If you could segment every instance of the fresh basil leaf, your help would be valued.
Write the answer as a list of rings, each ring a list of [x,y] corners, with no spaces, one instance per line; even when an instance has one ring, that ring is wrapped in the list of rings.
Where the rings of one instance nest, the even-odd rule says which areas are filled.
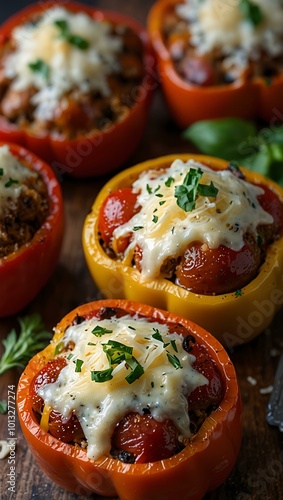
[[[255,136],[257,132],[256,126],[252,122],[238,118],[232,117],[224,118],[212,120],[204,120],[195,123],[186,129],[183,133],[184,138],[191,141],[202,153],[212,156],[223,158],[229,161],[232,160],[238,160],[241,162],[243,155],[240,150],[239,146],[251,136]]]
[[[245,167],[251,170],[259,173],[265,176],[269,176],[269,172],[272,161],[272,157],[271,154],[270,149],[267,144],[263,144],[259,146],[259,151],[242,159],[241,164]]]
[[[245,19],[251,23],[255,27],[262,23],[264,16],[262,10],[259,5],[258,5],[251,0],[241,0],[239,6],[239,8],[243,15]]]

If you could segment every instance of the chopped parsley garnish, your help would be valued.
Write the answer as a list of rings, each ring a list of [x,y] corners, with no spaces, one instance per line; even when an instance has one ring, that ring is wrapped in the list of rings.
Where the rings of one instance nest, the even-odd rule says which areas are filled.
[[[83,366],[84,361],[80,359],[76,359],[75,361],[74,359],[75,366],[76,364],[75,368],[75,372],[81,372],[82,364]]]
[[[169,361],[174,367],[174,368],[178,369],[183,367],[182,366],[180,362],[180,361],[176,355],[171,355],[171,354],[167,352],[167,356]]]
[[[141,364],[132,356],[132,357],[127,360],[127,365],[131,370],[131,372],[126,377],[127,382],[130,384],[132,383],[139,378],[144,374],[144,370]]]
[[[262,23],[262,22],[264,18],[263,12],[259,5],[258,5],[251,0],[241,0],[239,4],[239,8],[245,19],[251,23],[255,27]]]
[[[85,50],[89,48],[89,44],[88,40],[84,38],[79,35],[77,35],[70,33],[70,30],[68,22],[66,20],[62,19],[63,20],[58,20],[54,21],[54,23],[59,30],[60,32],[60,37],[66,40],[72,45],[81,50]]]
[[[173,340],[170,342],[172,347],[175,351],[176,352],[178,352],[178,348],[177,347],[176,342],[177,341]]]
[[[106,334],[112,333],[112,330],[109,330],[105,328],[98,325],[92,330],[92,332],[91,333],[98,337],[100,337]]]
[[[50,72],[50,68],[48,64],[44,61],[41,59],[37,59],[37,60],[28,64],[28,66],[30,69],[32,71],[41,75],[44,80],[48,80]]]
[[[174,183],[174,178],[170,176],[170,178],[169,176],[165,182],[166,187],[170,187],[172,183],[173,181]]]
[[[19,182],[18,180],[14,179],[13,179],[10,177],[8,181],[5,183],[5,187],[9,188],[10,187],[14,184],[18,184]]]
[[[166,200],[163,200],[159,202],[160,207],[161,206],[166,203]]]
[[[112,373],[113,369],[111,365],[109,368],[104,370],[98,371],[91,371],[91,380],[96,382],[101,383],[111,380],[113,378]]]
[[[152,222],[157,223],[158,221],[158,216],[154,215],[153,214]]]
[[[239,290],[236,290],[235,295],[235,297],[239,297],[242,296],[243,293],[241,289],[237,289]]]
[[[177,199],[177,205],[186,212],[192,211],[195,207],[196,200],[198,195],[200,196],[215,197],[217,196],[218,190],[212,182],[208,185],[204,185],[199,183],[203,173],[201,169],[190,168],[185,177],[182,185],[175,186],[175,193],[174,195]]]
[[[138,230],[143,229],[143,226],[135,226],[131,229],[133,229],[133,231],[137,231]]]
[[[148,193],[151,194],[152,194],[152,189],[148,183],[146,186],[146,188]]]
[[[74,356],[74,355],[75,354],[71,353],[67,356],[67,360],[71,360]]]

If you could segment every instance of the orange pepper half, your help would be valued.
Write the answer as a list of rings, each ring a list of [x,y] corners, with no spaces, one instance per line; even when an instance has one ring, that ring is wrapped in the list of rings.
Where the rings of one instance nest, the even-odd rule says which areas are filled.
[[[156,54],[161,83],[167,103],[173,117],[179,126],[183,128],[196,121],[201,120],[233,116],[249,119],[257,117],[274,122],[283,120],[283,73],[273,78],[271,84],[262,77],[257,77],[247,81],[237,81],[233,83],[223,85],[202,87],[188,83],[176,72],[169,52],[164,42],[164,38],[162,34],[165,13],[177,4],[183,3],[179,0],[158,0],[152,7],[148,16],[148,29],[152,44]]]
[[[140,272],[135,268],[110,258],[103,249],[99,240],[98,225],[99,214],[103,203],[109,193],[123,187],[130,187],[142,171],[150,169],[158,169],[165,166],[169,166],[177,157],[184,161],[192,159],[215,169],[223,169],[227,167],[227,162],[216,158],[201,155],[181,154],[179,155],[169,155],[141,163],[120,173],[114,177],[104,186],[93,204],[91,212],[86,218],[83,230],[83,245],[86,260],[93,279],[103,295],[109,298],[123,298],[140,301],[162,308],[189,318],[210,332],[229,348],[252,340],[270,324],[275,314],[283,304],[283,236],[269,246],[264,262],[257,275],[247,286],[243,287],[240,291],[213,296],[195,294],[163,278],[141,281]],[[283,189],[273,182],[259,174],[241,168],[248,182],[266,185],[277,194],[279,198],[283,201]]]
[[[139,303],[119,300],[102,300],[80,306],[65,316],[56,328],[53,342],[31,360],[20,378],[17,393],[17,403],[19,419],[24,435],[33,455],[47,475],[59,485],[80,495],[94,493],[107,496],[119,496],[120,500],[172,500],[177,497],[187,500],[200,500],[206,492],[214,489],[223,483],[232,470],[237,458],[241,444],[241,399],[234,368],[224,348],[207,332],[190,321],[174,314]],[[126,464],[104,455],[98,460],[88,460],[85,449],[61,442],[41,429],[33,413],[31,398],[29,390],[32,379],[47,362],[54,357],[55,348],[54,344],[58,343],[67,327],[72,324],[77,315],[84,318],[103,307],[120,308],[131,314],[141,314],[147,317],[181,324],[190,330],[198,342],[206,346],[209,354],[216,363],[225,385],[225,393],[221,404],[208,416],[190,444],[175,456],[161,461],[141,464]]]

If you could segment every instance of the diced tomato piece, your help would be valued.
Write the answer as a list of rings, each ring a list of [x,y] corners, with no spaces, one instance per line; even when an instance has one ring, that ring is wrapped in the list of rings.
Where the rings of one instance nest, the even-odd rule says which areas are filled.
[[[122,419],[116,427],[112,436],[112,451],[119,457],[121,452],[125,452],[132,455],[135,463],[143,463],[156,461],[171,457],[182,449],[178,440],[178,433],[173,423],[168,418],[162,422],[156,421],[152,416],[147,414],[143,415],[136,413],[130,413]]]
[[[133,192],[131,188],[122,188],[112,193],[107,197],[102,206],[100,212],[98,227],[102,239],[106,245],[109,245],[113,232],[119,226],[127,222],[139,211],[139,207],[137,205],[137,194]],[[121,251],[125,250],[127,246],[127,242],[125,242],[126,247],[119,250]]]

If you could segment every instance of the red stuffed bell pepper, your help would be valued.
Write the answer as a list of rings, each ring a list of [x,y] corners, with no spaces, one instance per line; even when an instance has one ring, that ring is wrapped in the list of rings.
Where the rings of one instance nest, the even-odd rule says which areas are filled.
[[[235,464],[241,443],[241,400],[234,368],[224,348],[207,332],[190,321],[174,314],[139,303],[120,300],[103,300],[80,306],[68,314],[57,326],[52,343],[31,360],[20,378],[17,394],[18,413],[23,432],[33,454],[45,473],[58,484],[78,494],[118,495],[121,500],[172,500],[178,496],[183,499],[201,499],[206,492],[215,489],[225,481]]]
[[[0,155],[1,159],[0,176],[0,226],[1,230],[0,247],[0,317],[15,314],[25,307],[37,294],[45,284],[53,272],[60,253],[63,235],[63,203],[60,185],[52,168],[32,153],[20,146],[13,144],[0,144]]]
[[[144,130],[152,92],[156,85],[152,75],[155,61],[150,49],[146,30],[135,21],[120,13],[106,12],[75,2],[60,2],[52,0],[44,3],[31,5],[10,18],[0,29],[0,139],[21,144],[49,162],[59,175],[67,174],[77,177],[88,177],[106,174],[124,163],[138,145]]]
[[[226,6],[223,2],[207,0],[200,2],[173,0],[160,0],[155,2],[148,16],[148,27],[150,36],[157,58],[161,82],[168,105],[176,122],[183,128],[196,121],[231,116],[246,118],[261,118],[266,120],[282,121],[283,115],[283,71],[282,67],[283,55],[283,8],[278,2],[262,1],[245,1],[234,2]]]

